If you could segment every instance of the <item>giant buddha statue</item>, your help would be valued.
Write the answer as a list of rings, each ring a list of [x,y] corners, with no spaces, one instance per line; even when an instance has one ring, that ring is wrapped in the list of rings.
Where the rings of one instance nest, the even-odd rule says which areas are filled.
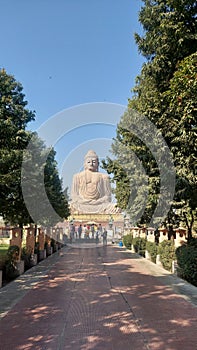
[[[84,163],[84,170],[74,175],[73,177],[71,193],[71,212],[76,214],[97,213],[108,214],[117,213],[121,211],[111,201],[111,189],[109,177],[107,174],[102,173],[98,172],[99,160],[97,155],[94,151],[90,150],[85,156]]]

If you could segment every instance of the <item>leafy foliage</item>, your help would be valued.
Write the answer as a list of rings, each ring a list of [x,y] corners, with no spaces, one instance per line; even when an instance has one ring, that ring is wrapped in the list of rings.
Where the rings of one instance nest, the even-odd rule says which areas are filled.
[[[176,254],[178,266],[178,272],[181,277],[189,282],[194,285],[197,286],[197,239],[192,239],[188,245],[184,245],[176,249]]]
[[[66,198],[62,188],[62,181],[59,177],[59,176],[57,168],[57,163],[55,159],[55,151],[52,149],[49,153],[49,154],[47,158],[46,164],[44,172],[45,177],[44,178],[45,186],[47,195],[50,202],[56,212],[60,217],[63,220],[68,217],[70,213],[69,210],[67,198]]]
[[[131,250],[131,247],[133,238],[131,234],[126,234],[128,235],[124,235],[123,238],[123,243],[126,248],[130,250]]]
[[[43,141],[34,133],[32,136],[30,146],[25,150],[23,159],[22,176],[23,193],[28,210],[32,213],[32,220],[36,223],[45,226],[52,226],[62,219],[66,218],[69,215],[68,202],[64,195],[62,188],[62,183],[59,177],[57,167],[57,163],[55,159],[55,151],[52,149],[47,149]]]
[[[146,239],[144,238],[136,237],[135,239],[134,237],[132,242],[135,252],[144,257],[145,257],[146,241]]]
[[[143,88],[142,81],[148,77],[156,87],[157,93],[165,91],[174,72],[175,71],[177,62],[197,51],[197,42],[196,37],[197,27],[196,12],[197,8],[196,1],[180,0],[166,0],[160,1],[144,0],[144,5],[139,14],[139,20],[143,27],[144,31],[144,35],[142,36],[135,34],[136,43],[137,43],[139,51],[145,56],[148,62],[143,68],[142,75],[139,79],[139,85],[140,89],[138,94],[140,97],[140,92],[147,89],[147,85]],[[148,102],[150,99],[144,99]]]
[[[21,225],[25,222],[29,222],[30,218],[23,201],[21,187],[21,179],[20,174],[23,155],[23,151],[26,147],[30,138],[30,132],[25,130],[27,123],[34,120],[35,116],[33,112],[29,111],[26,107],[27,103],[24,99],[24,95],[22,92],[22,87],[20,83],[16,82],[13,76],[7,74],[3,68],[0,72],[0,126],[1,130],[0,147],[0,210],[1,214],[5,220],[11,223]]]
[[[57,218],[64,218],[69,215],[68,202],[63,193],[61,180],[59,179],[54,149],[48,150],[41,139],[39,139],[37,135],[26,130],[27,123],[35,119],[35,114],[26,108],[27,102],[24,98],[23,89],[20,83],[16,82],[15,78],[2,69],[0,72],[0,126],[1,130],[0,147],[0,213],[6,222],[15,225],[23,226],[24,224],[37,223],[48,225],[52,225],[57,222],[48,215],[47,205],[50,201],[57,214]],[[20,183],[26,181],[27,187],[26,195],[28,200],[33,204],[34,208],[38,208],[38,201],[40,200],[39,193],[43,193],[42,188],[46,188],[44,191],[45,196],[42,205],[42,209],[34,218],[27,207],[27,203],[24,199],[24,192]],[[27,148],[31,140],[32,149]],[[24,179],[24,171],[20,171],[26,169],[26,179]],[[35,219],[39,218],[38,223]]]
[[[156,263],[156,258],[158,249],[158,245],[157,247],[156,243],[148,241],[146,241],[146,249],[149,253],[151,257],[151,261],[155,263]]]
[[[11,280],[19,276],[19,271],[17,267],[17,262],[19,258],[19,248],[17,245],[13,245],[8,248],[6,262],[5,267],[6,265],[6,278],[7,280]]]
[[[197,6],[196,1],[190,0],[143,0],[144,4],[139,14],[139,20],[144,30],[142,36],[134,34],[139,51],[147,60],[142,67],[141,73],[136,80],[136,85],[133,90],[134,96],[128,101],[128,109],[118,125],[116,138],[113,142],[112,149],[113,159],[108,158],[104,165],[106,170],[114,175],[116,186],[115,194],[118,200],[118,205],[127,211],[132,219],[133,211],[132,204],[136,189],[136,178],[141,190],[140,179],[149,178],[142,182],[145,186],[135,206],[136,210],[140,212],[138,208],[146,196],[146,203],[144,211],[137,223],[148,223],[153,214],[157,204],[162,199],[160,195],[161,185],[158,163],[147,143],[142,141],[131,128],[124,126],[132,124],[133,114],[128,112],[134,110],[152,122],[163,135],[173,156],[177,177],[174,200],[167,219],[172,224],[172,217],[177,223],[182,221],[188,226],[188,235],[190,240],[193,225],[196,215],[196,200],[197,196],[196,189],[196,123],[197,67],[196,53],[197,49],[197,19],[196,14]],[[133,152],[139,160],[144,170],[140,175],[135,169],[139,166],[133,159],[129,158]],[[126,174],[122,170],[122,153],[126,164]],[[168,168],[164,159],[163,167],[166,167],[166,179],[168,176]],[[164,148],[160,154],[165,154]],[[146,135],[146,129],[143,134]]]
[[[182,210],[178,210],[181,220],[184,221],[188,229],[189,240],[191,237],[192,226],[197,215],[196,209],[197,207],[197,169],[196,165],[197,159],[197,147],[196,143],[197,131],[197,105],[196,101],[197,87],[197,52],[187,57],[179,63],[173,77],[170,82],[170,88],[164,93],[168,107],[160,120],[160,124],[172,151],[177,173],[177,181],[175,201],[175,207]]]

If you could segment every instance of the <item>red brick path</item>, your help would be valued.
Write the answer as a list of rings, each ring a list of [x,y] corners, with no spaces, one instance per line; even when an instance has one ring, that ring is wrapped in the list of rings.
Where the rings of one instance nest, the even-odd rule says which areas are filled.
[[[153,276],[145,259],[140,259],[135,255],[115,247],[108,246],[91,249],[72,249],[64,254],[47,273],[8,313],[0,322],[0,350],[94,350],[197,350],[197,308],[177,294],[173,290],[166,282],[166,276]]]

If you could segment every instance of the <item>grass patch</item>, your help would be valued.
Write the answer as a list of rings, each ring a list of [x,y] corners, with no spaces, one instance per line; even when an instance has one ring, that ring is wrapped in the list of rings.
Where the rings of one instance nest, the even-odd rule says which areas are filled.
[[[0,255],[5,255],[6,254],[9,247],[9,245],[7,244],[0,244]]]
[[[0,247],[0,269],[2,268],[5,263],[5,261],[7,257],[7,253],[9,246],[8,244],[1,244]]]

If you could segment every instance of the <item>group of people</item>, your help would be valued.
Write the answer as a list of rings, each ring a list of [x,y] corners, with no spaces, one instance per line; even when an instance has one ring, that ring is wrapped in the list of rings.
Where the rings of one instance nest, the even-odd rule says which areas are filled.
[[[70,226],[70,240],[71,242],[76,239],[80,239],[82,238],[89,239],[91,238],[96,240],[96,243],[98,243],[100,238],[100,236],[103,240],[103,245],[106,245],[107,243],[107,231],[104,227],[103,229],[100,223],[98,226],[94,224],[90,225],[84,225],[83,227],[81,223],[77,228],[73,223]]]

